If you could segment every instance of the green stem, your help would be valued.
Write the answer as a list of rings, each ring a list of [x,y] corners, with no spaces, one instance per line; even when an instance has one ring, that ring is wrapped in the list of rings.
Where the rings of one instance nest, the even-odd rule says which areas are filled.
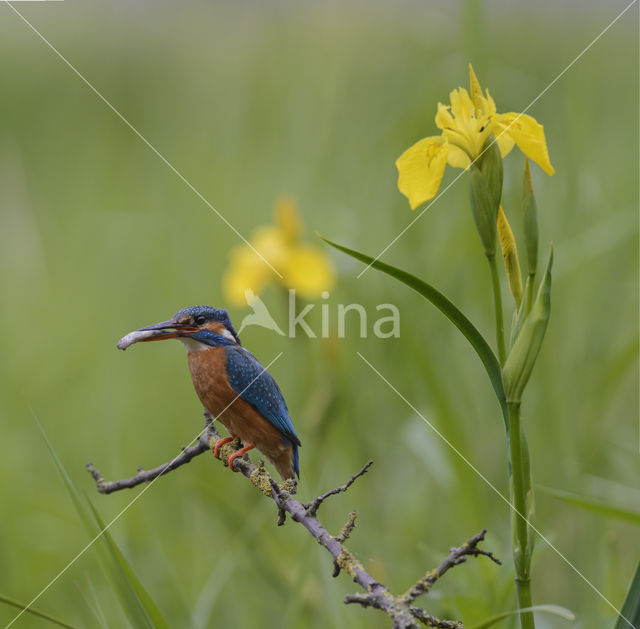
[[[490,266],[494,301],[496,328],[496,334],[499,360],[501,365],[505,364],[506,354],[504,335],[504,327],[502,303],[499,275],[495,255],[486,256]]]
[[[530,585],[530,568],[533,543],[527,520],[533,516],[533,502],[528,448],[523,428],[520,419],[520,403],[510,403],[508,404],[509,418],[509,463],[511,478],[510,486],[512,505],[516,509],[512,511],[512,526],[513,554],[516,574],[515,579],[517,600],[519,609],[532,607],[532,601]],[[535,629],[533,612],[526,612],[520,615],[521,629]]]

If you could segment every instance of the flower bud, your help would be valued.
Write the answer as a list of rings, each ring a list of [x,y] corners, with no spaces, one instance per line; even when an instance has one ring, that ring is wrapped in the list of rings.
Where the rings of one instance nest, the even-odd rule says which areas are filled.
[[[523,293],[523,289],[521,273],[515,239],[507,218],[501,205],[498,212],[497,225],[498,235],[504,260],[509,287],[516,304],[518,310],[522,301]]]
[[[503,185],[503,165],[502,156],[497,142],[493,136],[489,136],[484,144],[482,152],[475,162],[479,167],[486,178],[490,195],[491,202],[496,208],[500,205]]]
[[[553,251],[551,251],[546,271],[541,283],[534,303],[529,314],[525,320],[503,367],[503,379],[507,401],[511,403],[520,403],[522,395],[530,376],[542,344],[550,315],[551,297],[551,270],[553,259]]]
[[[480,156],[470,165],[470,199],[473,218],[486,256],[490,257],[495,255],[496,222],[501,196],[503,175],[502,160],[498,146],[491,136],[487,141]]]

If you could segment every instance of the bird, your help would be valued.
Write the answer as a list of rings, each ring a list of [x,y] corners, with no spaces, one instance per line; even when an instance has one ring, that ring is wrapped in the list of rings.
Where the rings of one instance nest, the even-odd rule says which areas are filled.
[[[226,310],[209,306],[192,306],[181,309],[169,320],[140,328],[124,336],[117,344],[118,349],[124,350],[134,343],[156,341],[177,338],[183,343],[187,351],[188,365],[195,390],[204,408],[225,427],[230,436],[218,440],[214,446],[214,455],[219,458],[220,447],[238,437],[242,444],[242,448],[229,456],[227,462],[230,469],[234,471],[234,460],[256,447],[274,466],[284,480],[300,477],[298,448],[302,445],[295,430],[282,392],[274,379],[253,354],[243,347]]]

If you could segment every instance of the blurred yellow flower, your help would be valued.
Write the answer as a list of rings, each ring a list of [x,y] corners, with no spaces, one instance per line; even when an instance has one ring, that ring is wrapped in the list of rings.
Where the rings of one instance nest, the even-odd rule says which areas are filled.
[[[555,172],[550,163],[543,128],[534,118],[525,114],[511,113],[497,114],[495,103],[487,89],[485,96],[470,63],[470,94],[462,87],[450,92],[450,105],[438,104],[435,122],[443,134],[422,139],[405,151],[395,162],[399,172],[398,189],[408,198],[412,210],[436,195],[447,163],[456,168],[466,168],[481,154],[487,140],[493,135],[504,158],[516,144],[529,159],[538,164],[550,176]]]
[[[229,265],[223,277],[223,289],[227,300],[231,305],[240,306],[246,305],[245,291],[249,290],[259,295],[271,281],[276,281],[287,289],[294,289],[298,297],[309,298],[319,297],[323,291],[328,291],[333,286],[335,275],[331,262],[322,249],[313,245],[303,243],[301,239],[303,227],[295,201],[289,197],[281,197],[275,203],[275,224],[262,226],[256,229],[251,238],[251,245],[282,275],[280,279],[256,252],[246,244],[235,247],[231,252]]]

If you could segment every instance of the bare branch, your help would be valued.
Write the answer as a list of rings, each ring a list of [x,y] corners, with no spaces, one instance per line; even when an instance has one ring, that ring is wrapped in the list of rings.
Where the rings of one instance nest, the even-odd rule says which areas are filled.
[[[364,593],[348,595],[344,603],[353,603],[382,610],[392,619],[394,629],[416,629],[423,625],[444,629],[460,629],[463,625],[456,621],[441,620],[429,615],[423,609],[410,605],[417,597],[429,591],[435,581],[452,567],[465,561],[467,556],[485,555],[494,561],[500,563],[492,554],[477,548],[486,531],[477,534],[460,547],[451,549],[450,554],[440,566],[423,577],[402,596],[392,595],[387,587],[376,580],[344,545],[355,528],[356,511],[352,511],[340,533],[334,537],[315,516],[319,507],[326,498],[346,491],[358,478],[366,473],[373,462],[369,462],[345,484],[322,494],[309,503],[301,503],[292,496],[296,490],[296,482],[288,479],[279,485],[267,472],[262,461],[256,467],[246,455],[234,461],[234,469],[249,479],[252,484],[266,496],[273,500],[278,510],[278,525],[284,524],[286,515],[307,529],[314,539],[332,555],[334,567],[333,575],[337,576],[343,570],[349,574],[355,582],[363,588]],[[195,444],[186,448],[174,459],[151,470],[141,470],[132,477],[116,481],[107,482],[90,462],[86,465],[96,484],[99,492],[105,494],[147,483],[189,462],[195,457],[209,450],[212,444],[220,438],[210,415],[205,410],[205,428]],[[220,447],[220,459],[224,463],[239,445],[231,442]]]
[[[347,491],[350,486],[354,483],[356,479],[360,477],[366,473],[373,463],[372,459],[362,467],[360,471],[353,475],[345,484],[328,491],[322,494],[309,503],[305,503],[305,507],[309,516],[315,516],[322,502],[329,497],[336,494]]]
[[[186,448],[176,457],[168,462],[149,470],[144,470],[139,466],[137,474],[131,477],[115,481],[106,481],[100,473],[90,462],[85,465],[87,469],[95,481],[99,492],[105,494],[109,494],[122,489],[130,489],[144,483],[149,483],[159,476],[174,470],[183,465],[190,462],[195,457],[207,451],[209,448],[208,442],[203,440],[204,433],[199,439],[197,443],[192,446]]]
[[[421,608],[410,606],[410,611],[414,616],[425,625],[429,627],[433,627],[439,629],[463,629],[463,625],[460,621],[442,620],[428,614]]]
[[[446,573],[451,568],[465,562],[468,556],[486,556],[499,565],[502,563],[491,553],[477,548],[478,544],[483,541],[486,533],[486,529],[483,530],[468,540],[461,546],[450,549],[450,553],[438,568],[428,572],[409,589],[401,598],[407,603],[411,603],[421,595],[428,593],[434,583]]]

